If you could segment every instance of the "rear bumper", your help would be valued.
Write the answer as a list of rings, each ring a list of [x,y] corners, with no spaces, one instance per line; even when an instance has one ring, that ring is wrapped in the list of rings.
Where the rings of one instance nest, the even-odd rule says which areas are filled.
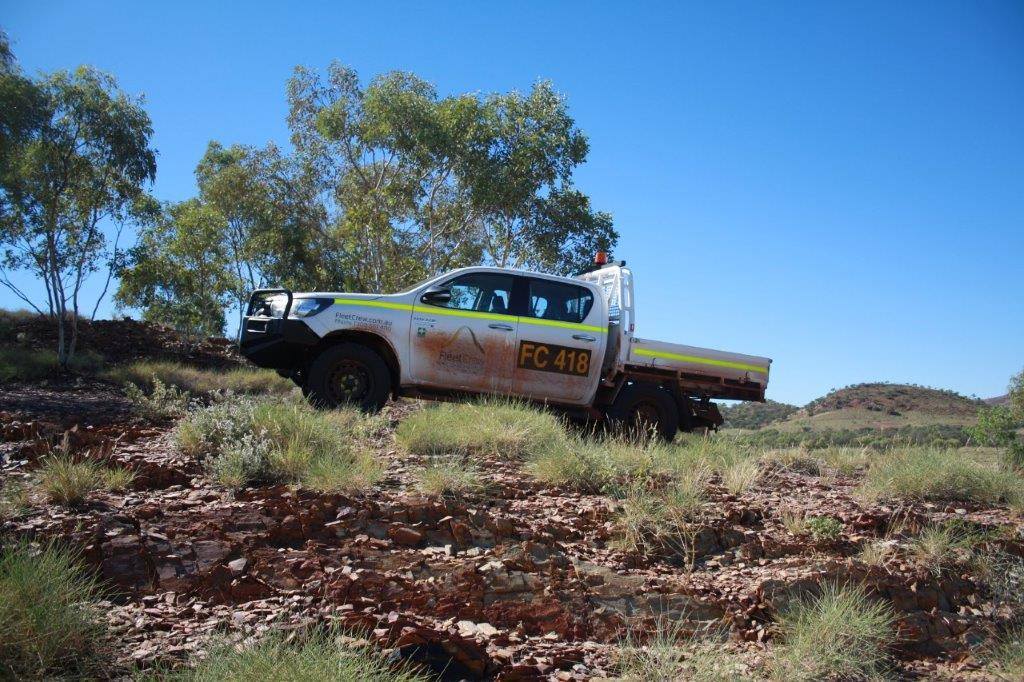
[[[246,316],[243,321],[239,347],[241,354],[258,366],[266,368],[291,370],[300,368],[304,363],[310,349],[321,340],[316,334],[302,319],[286,319],[255,316]]]

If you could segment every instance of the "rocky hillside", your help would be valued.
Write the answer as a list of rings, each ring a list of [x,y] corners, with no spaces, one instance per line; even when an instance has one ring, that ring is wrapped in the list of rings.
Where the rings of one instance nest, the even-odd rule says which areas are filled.
[[[894,415],[910,412],[941,416],[966,416],[973,417],[984,403],[980,400],[966,397],[952,391],[919,386],[884,383],[862,383],[831,391],[826,395],[807,404],[802,410],[807,416],[843,410],[858,409]]]
[[[231,341],[224,338],[191,339],[166,326],[127,319],[114,320],[80,321],[78,353],[97,356],[109,363],[122,363],[140,360],[171,360],[201,367],[234,367],[244,362]],[[0,310],[0,347],[21,347],[49,351],[57,348],[57,329],[55,323],[46,317],[29,313]]]

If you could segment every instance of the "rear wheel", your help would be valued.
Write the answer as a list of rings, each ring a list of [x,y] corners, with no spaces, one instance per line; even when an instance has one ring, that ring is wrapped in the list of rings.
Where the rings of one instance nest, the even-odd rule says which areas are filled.
[[[667,391],[654,384],[637,382],[623,387],[606,414],[613,427],[632,436],[644,437],[653,433],[666,442],[673,441],[679,426],[679,414],[674,399]]]
[[[310,364],[304,392],[313,403],[323,407],[332,408],[344,405],[354,405],[365,411],[377,411],[386,403],[390,390],[390,373],[382,358],[374,351],[362,345],[350,343],[340,343],[325,350]]]

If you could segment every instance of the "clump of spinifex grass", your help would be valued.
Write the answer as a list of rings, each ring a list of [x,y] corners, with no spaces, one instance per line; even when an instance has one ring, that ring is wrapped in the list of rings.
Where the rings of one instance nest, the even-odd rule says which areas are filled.
[[[1024,478],[1014,471],[1007,471],[967,457],[963,452],[933,448],[908,447],[894,449],[872,461],[867,471],[865,480],[859,490],[862,496],[868,499],[904,498],[924,500],[956,500],[981,503],[1019,503],[1024,492]]]
[[[512,400],[486,398],[473,403],[432,405],[405,418],[396,431],[397,441],[408,451],[419,456],[485,455],[515,458],[531,458],[568,446],[569,437],[559,419],[553,415]]]
[[[300,400],[234,398],[190,413],[178,424],[175,435],[179,449],[204,461],[211,474],[222,483],[232,487],[268,483],[294,483],[320,490],[349,490],[377,480],[382,473],[381,466],[364,440],[378,418],[318,411]]]
[[[889,658],[888,650],[895,638],[893,611],[887,604],[872,599],[861,586],[827,583],[821,586],[820,594],[797,599],[779,614],[778,620],[783,640],[775,659],[779,677],[799,680],[848,679],[876,679],[884,673]]]
[[[70,454],[54,454],[46,457],[37,474],[39,488],[44,491],[50,501],[66,505],[80,505],[90,493],[97,490],[118,491],[128,489],[134,478],[134,474],[129,470],[118,467],[107,467],[93,460],[85,459],[76,461]]]
[[[723,637],[714,633],[695,634],[687,631],[683,622],[660,619],[652,632],[644,632],[632,627],[619,646],[616,657],[617,671],[621,679],[631,682],[646,682],[652,680],[685,680],[697,682],[736,682],[761,678],[743,662],[741,658],[725,646]]]
[[[273,632],[267,634],[257,643],[242,647],[235,646],[227,642],[220,643],[194,668],[171,673],[159,679],[177,682],[249,682],[259,680],[300,680],[310,682],[350,681],[371,682],[426,682],[427,678],[419,676],[405,664],[391,664],[383,652],[367,644],[354,644],[359,639],[336,628],[318,628],[287,641],[282,634]]]
[[[108,379],[126,385],[149,386],[155,379],[165,385],[196,396],[218,392],[229,392],[237,394],[270,395],[284,395],[290,393],[295,387],[291,381],[270,370],[239,368],[225,370],[201,368],[170,361],[140,361],[114,367],[107,371],[104,376]]]
[[[438,457],[433,459],[416,474],[419,489],[427,495],[456,497],[481,490],[483,486],[479,469],[476,465],[471,462],[451,457]]]
[[[36,550],[26,544],[15,544],[0,550],[0,679],[40,679],[93,677],[98,674],[101,660],[100,646],[105,631],[91,602],[97,597],[98,589],[94,580],[85,573],[73,555],[52,547]]]

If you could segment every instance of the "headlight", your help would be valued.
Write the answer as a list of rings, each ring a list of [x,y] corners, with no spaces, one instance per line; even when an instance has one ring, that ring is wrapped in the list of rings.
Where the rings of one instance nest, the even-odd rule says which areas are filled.
[[[307,298],[303,299],[297,299],[294,303],[290,316],[300,318],[311,317],[321,312],[332,305],[334,301],[332,298]]]

